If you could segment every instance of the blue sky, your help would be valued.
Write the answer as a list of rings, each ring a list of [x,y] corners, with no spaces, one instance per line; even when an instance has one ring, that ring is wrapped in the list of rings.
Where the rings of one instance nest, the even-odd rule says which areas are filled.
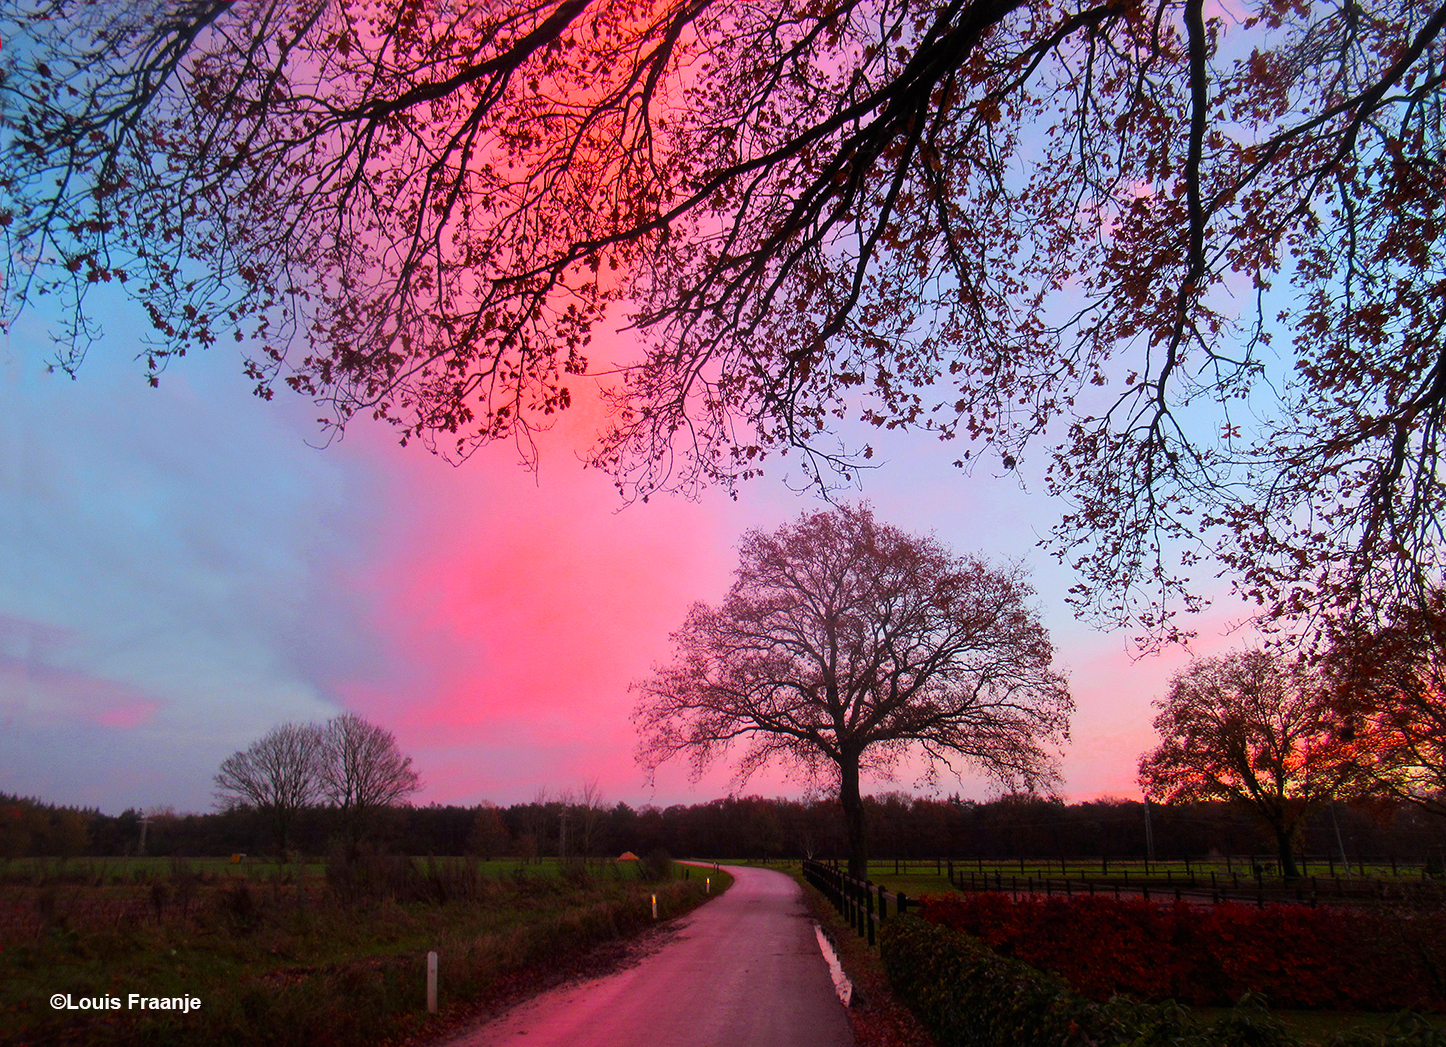
[[[544,439],[540,472],[520,469],[515,448],[496,446],[456,469],[415,446],[401,450],[385,427],[358,421],[343,440],[322,448],[310,403],[285,394],[268,404],[251,397],[238,355],[222,348],[176,362],[153,391],[134,358],[138,336],[131,307],[118,300],[77,381],[45,370],[51,351],[40,316],[25,314],[0,347],[0,790],[117,812],[129,806],[208,810],[218,763],[275,724],[355,710],[393,730],[424,776],[423,803],[515,802],[596,779],[607,798],[636,804],[706,801],[729,790],[726,767],[692,786],[681,767],[665,770],[649,790],[633,762],[628,685],[668,655],[667,638],[694,600],[717,601],[728,587],[742,530],[775,527],[820,503],[790,490],[779,472],[743,487],[736,502],[715,491],[694,502],[670,497],[622,509],[607,477],[582,469],[577,456],[598,417],[586,404]],[[1132,662],[1125,635],[1101,633],[1072,619],[1063,597],[1073,578],[1035,547],[1061,507],[1015,478],[952,469],[960,449],[925,436],[887,436],[860,490],[881,518],[916,532],[934,531],[952,549],[1026,561],[1078,705],[1073,741],[1062,756],[1065,796],[1133,795],[1136,759],[1152,741],[1150,702],[1186,657],[1180,651]],[[1203,617],[1197,650],[1207,653],[1244,642],[1226,632],[1239,606],[1227,601]],[[796,794],[796,784],[761,776],[746,791]],[[983,798],[989,786],[969,777],[942,787]],[[909,774],[879,790],[913,785]]]

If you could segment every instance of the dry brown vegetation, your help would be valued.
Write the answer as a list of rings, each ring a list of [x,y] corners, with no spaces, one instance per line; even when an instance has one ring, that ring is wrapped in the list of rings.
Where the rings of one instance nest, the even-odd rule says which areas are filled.
[[[134,1043],[377,1044],[434,1036],[586,961],[592,950],[653,926],[648,895],[657,893],[661,918],[676,916],[704,900],[701,881],[649,882],[614,866],[528,866],[449,859],[425,860],[372,854],[319,866],[256,865],[251,868],[164,860],[10,865],[0,875],[0,1039],[21,1044]],[[191,1014],[133,1012],[125,1003],[130,992],[159,997],[199,996],[203,1005]],[[425,1011],[425,956],[430,949],[440,954],[441,1009],[434,1017]],[[55,1010],[49,1001],[57,992],[79,999],[114,998],[119,1006],[93,1011]]]

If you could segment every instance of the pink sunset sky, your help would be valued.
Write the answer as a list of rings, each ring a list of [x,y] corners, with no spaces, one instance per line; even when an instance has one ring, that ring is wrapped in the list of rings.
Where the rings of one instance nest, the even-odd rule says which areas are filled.
[[[595,780],[608,801],[641,805],[703,802],[734,790],[726,764],[695,785],[681,766],[664,769],[651,789],[634,763],[630,684],[669,654],[668,637],[693,601],[717,602],[728,588],[743,530],[775,527],[823,504],[789,489],[786,459],[731,500],[722,491],[623,507],[609,479],[578,462],[600,418],[587,402],[544,438],[540,472],[521,469],[515,448],[498,445],[455,468],[372,423],[357,422],[342,441],[320,449],[311,406],[295,397],[265,404],[249,396],[238,357],[221,350],[178,362],[152,391],[132,358],[136,327],[127,306],[117,302],[106,335],[76,381],[45,371],[50,349],[39,316],[12,327],[0,366],[0,790],[117,813],[128,806],[207,810],[218,763],[276,724],[355,711],[392,730],[426,782],[418,803],[518,802]],[[1063,597],[1074,579],[1034,545],[1061,512],[1033,483],[950,467],[960,448],[923,436],[886,439],[859,491],[882,519],[916,532],[933,532],[951,548],[1027,563],[1077,704],[1072,741],[1060,756],[1063,796],[1136,795],[1135,763],[1153,740],[1150,703],[1189,656],[1180,650],[1132,661],[1127,635],[1102,633],[1073,619]],[[1198,622],[1197,653],[1212,653],[1248,642],[1229,628],[1244,612],[1228,595]],[[764,774],[742,791],[796,796],[801,785]],[[941,789],[983,799],[991,786],[967,772]],[[876,791],[915,786],[908,772]]]
[[[609,478],[579,464],[602,419],[588,387],[573,390],[580,404],[543,438],[540,471],[523,470],[515,447],[492,446],[455,469],[416,445],[399,449],[391,429],[363,420],[324,448],[311,403],[285,393],[269,404],[252,397],[238,352],[220,348],[175,362],[152,391],[136,358],[148,324],[129,301],[91,296],[106,329],[75,381],[46,369],[53,356],[44,311],[30,311],[0,336],[0,791],[118,812],[128,807],[211,808],[213,776],[222,759],[284,721],[320,721],[350,709],[393,731],[426,782],[417,802],[507,804],[596,782],[607,800],[637,805],[705,802],[737,788],[725,763],[695,785],[682,766],[664,768],[651,788],[634,762],[631,685],[669,655],[669,637],[694,601],[717,602],[727,590],[744,530],[773,528],[823,506],[781,460],[730,499],[722,490],[623,507]],[[1136,661],[1127,634],[1101,632],[1073,618],[1064,596],[1077,579],[1036,546],[1064,509],[1042,493],[1043,444],[1006,477],[987,455],[971,475],[950,466],[964,449],[928,436],[869,433],[877,465],[847,497],[868,499],[881,519],[963,551],[1027,564],[1077,706],[1072,740],[1058,757],[1064,797],[1137,796],[1135,766],[1154,741],[1151,703],[1192,653],[1177,648]],[[1248,612],[1205,565],[1199,572],[1217,602],[1195,623],[1194,654],[1210,655],[1250,643],[1254,634],[1235,628]],[[765,773],[740,787],[749,793],[798,795],[802,785]],[[967,769],[940,788],[982,800],[992,787]],[[625,359],[636,351],[620,336],[593,354]],[[867,785],[878,792],[915,786],[907,768],[898,780]],[[1244,15],[1226,1],[1217,8],[1234,25]]]

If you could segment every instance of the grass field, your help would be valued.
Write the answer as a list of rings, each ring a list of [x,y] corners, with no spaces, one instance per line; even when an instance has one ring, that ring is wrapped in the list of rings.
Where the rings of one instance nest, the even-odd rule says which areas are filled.
[[[128,881],[143,884],[170,877],[178,870],[205,876],[241,877],[256,882],[295,878],[299,875],[311,878],[324,876],[327,862],[315,859],[287,863],[274,858],[248,855],[237,861],[223,857],[199,858],[141,857],[71,858],[0,858],[0,884],[75,883],[111,883]],[[514,858],[487,860],[446,858],[411,858],[420,870],[430,862],[445,868],[474,868],[483,875],[494,878],[512,875],[519,869],[541,877],[556,877],[573,865],[548,858],[522,862]]]
[[[929,893],[945,893],[953,890],[944,871],[936,871],[935,862],[904,862],[899,864],[899,872],[895,872],[895,862],[891,860],[887,862],[871,862],[869,868],[869,877],[874,883],[883,885],[891,892],[903,891],[911,898],[917,898]],[[737,865],[776,869],[797,876],[800,866],[798,860],[724,859],[719,859],[721,865]],[[945,867],[940,863],[940,870]]]
[[[0,874],[0,1042],[22,1044],[369,1044],[437,1034],[479,1009],[491,995],[564,967],[594,947],[652,926],[652,895],[664,920],[705,901],[701,870],[673,866],[668,879],[645,881],[638,865],[493,862],[372,857],[349,863],[289,865],[148,859],[5,863]],[[428,1016],[425,1007],[425,954],[439,953],[441,1013]],[[131,994],[141,999],[199,999],[201,1007],[187,1011],[138,1009]],[[732,879],[711,873],[715,894]],[[50,1001],[57,995],[76,1009],[57,1009]]]
[[[1348,877],[1342,863],[1336,863],[1334,876],[1330,866],[1312,861],[1298,880],[1286,881],[1265,869],[1258,880],[1252,867],[1242,860],[1146,862],[1142,860],[958,860],[953,862],[956,873],[966,882],[972,874],[976,883],[984,879],[997,882],[1004,891],[1044,890],[1043,883],[1048,880],[1056,892],[1063,890],[1063,881],[1068,880],[1078,889],[1087,882],[1097,890],[1118,886],[1128,891],[1181,889],[1209,894],[1214,890],[1250,896],[1261,890],[1266,898],[1290,898],[1297,889],[1309,896],[1318,892],[1321,901],[1372,899],[1389,891],[1396,900],[1411,898],[1428,907],[1441,904],[1443,888],[1438,880],[1423,881],[1420,867],[1367,862],[1363,878],[1360,865],[1353,863]],[[892,892],[902,891],[912,898],[954,891],[948,879],[948,860],[890,860],[869,862],[868,879]]]

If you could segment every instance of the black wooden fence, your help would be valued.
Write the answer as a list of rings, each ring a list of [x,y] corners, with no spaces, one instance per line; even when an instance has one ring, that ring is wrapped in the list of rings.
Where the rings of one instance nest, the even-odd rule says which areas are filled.
[[[903,875],[933,865],[955,890],[1005,893],[1015,898],[1098,896],[1211,905],[1229,901],[1263,907],[1268,904],[1432,907],[1446,905],[1446,887],[1435,881],[1405,876],[1303,875],[1291,878],[1270,875],[1262,862],[1232,863],[1228,871],[1187,865],[1185,870],[1160,867],[1166,863],[1131,864],[1111,862],[1103,868],[1063,867],[1061,875],[1054,875],[1049,865],[1024,866],[1019,873],[998,868],[980,871],[975,861],[936,860],[908,862],[912,869],[901,865]],[[881,885],[851,877],[836,861],[802,861],[803,875],[828,898],[859,935],[874,945],[877,927],[890,915],[920,904],[902,891],[889,892]]]
[[[1242,902],[1262,907],[1267,903],[1359,905],[1417,903],[1442,897],[1440,885],[1415,882],[1402,878],[1303,875],[1290,878],[1265,875],[1258,864],[1248,873],[1193,870],[1183,874],[1171,869],[1131,881],[1128,871],[1100,880],[1079,869],[1073,875],[1051,876],[1047,869],[1029,869],[1022,875],[995,870],[982,872],[945,860],[947,879],[956,890],[1008,893],[1015,897],[1098,895],[1141,898],[1147,901],[1185,901],[1197,904],[1218,904],[1224,901]]]
[[[805,859],[802,863],[802,871],[807,881],[824,894],[860,937],[866,938],[870,946],[875,945],[877,928],[888,918],[891,910],[895,915],[906,912],[910,906],[919,904],[902,892],[888,893],[883,886],[854,878],[834,863],[826,863]]]

